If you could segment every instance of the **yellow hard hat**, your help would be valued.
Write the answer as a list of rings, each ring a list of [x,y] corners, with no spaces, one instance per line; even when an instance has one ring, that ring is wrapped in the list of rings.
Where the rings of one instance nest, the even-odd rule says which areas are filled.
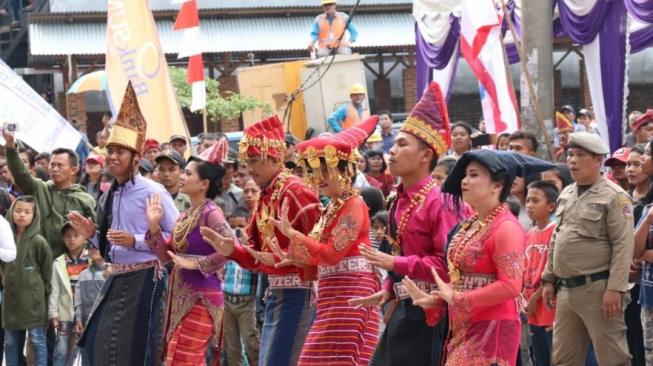
[[[334,4],[336,4],[336,0],[321,0],[321,5]]]
[[[349,92],[350,95],[355,94],[364,94],[366,93],[365,88],[362,84],[356,83],[351,86]]]
[[[373,143],[376,142],[380,142],[382,141],[382,137],[381,133],[377,130],[365,141]]]

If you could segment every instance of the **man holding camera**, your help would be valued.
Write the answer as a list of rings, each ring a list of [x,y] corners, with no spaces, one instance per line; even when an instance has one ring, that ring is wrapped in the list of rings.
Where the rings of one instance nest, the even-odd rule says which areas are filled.
[[[96,200],[86,192],[82,186],[76,183],[76,178],[80,168],[79,157],[74,151],[64,148],[58,148],[51,151],[50,170],[51,180],[45,182],[32,176],[20,157],[15,140],[14,133],[6,125],[3,129],[3,136],[6,142],[5,148],[7,163],[15,184],[22,194],[35,196],[39,210],[43,218],[41,222],[41,232],[51,246],[54,257],[60,256],[65,250],[60,230],[63,225],[68,213],[75,211],[95,221],[96,213]]]

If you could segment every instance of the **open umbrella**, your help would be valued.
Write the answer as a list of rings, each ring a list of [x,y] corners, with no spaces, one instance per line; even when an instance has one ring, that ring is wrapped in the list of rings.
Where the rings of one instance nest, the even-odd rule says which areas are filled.
[[[107,89],[107,85],[106,72],[103,70],[99,70],[97,71],[91,72],[80,77],[74,82],[67,92],[67,94],[78,93],[89,91],[102,91]]]

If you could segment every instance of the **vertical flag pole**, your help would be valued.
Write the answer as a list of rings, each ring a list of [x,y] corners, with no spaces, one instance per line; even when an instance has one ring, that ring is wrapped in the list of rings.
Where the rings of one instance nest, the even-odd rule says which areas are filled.
[[[504,15],[507,19],[509,28],[519,55],[521,67],[526,79],[529,92],[529,96],[534,108],[535,114],[541,131],[544,136],[547,148],[549,154],[549,158],[553,158],[554,154],[553,146],[551,137],[544,123],[544,119],[539,99],[536,93],[533,81],[527,66],[526,55],[525,55],[519,39],[516,32],[507,6],[505,0],[502,0],[502,6]],[[501,41],[503,45],[503,40],[501,40]],[[505,52],[505,45],[504,48],[504,53]]]
[[[203,131],[205,134],[208,133],[208,127],[207,116],[207,112],[206,108],[203,108],[203,114]]]

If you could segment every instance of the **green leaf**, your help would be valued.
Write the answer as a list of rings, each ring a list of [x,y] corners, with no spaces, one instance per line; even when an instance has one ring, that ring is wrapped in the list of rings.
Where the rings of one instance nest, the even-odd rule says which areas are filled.
[[[261,108],[265,114],[271,114],[272,110],[270,106],[256,98],[241,95],[230,91],[226,92],[226,98],[220,95],[219,86],[219,81],[212,79],[206,79],[205,83],[207,91],[207,95],[206,108],[208,119],[214,122],[218,122],[224,119],[233,119],[239,117],[241,113]],[[192,89],[186,80],[186,69],[175,67],[170,67],[170,71],[171,79],[180,103],[182,107],[190,108],[192,100]],[[193,113],[202,114],[200,110]]]

